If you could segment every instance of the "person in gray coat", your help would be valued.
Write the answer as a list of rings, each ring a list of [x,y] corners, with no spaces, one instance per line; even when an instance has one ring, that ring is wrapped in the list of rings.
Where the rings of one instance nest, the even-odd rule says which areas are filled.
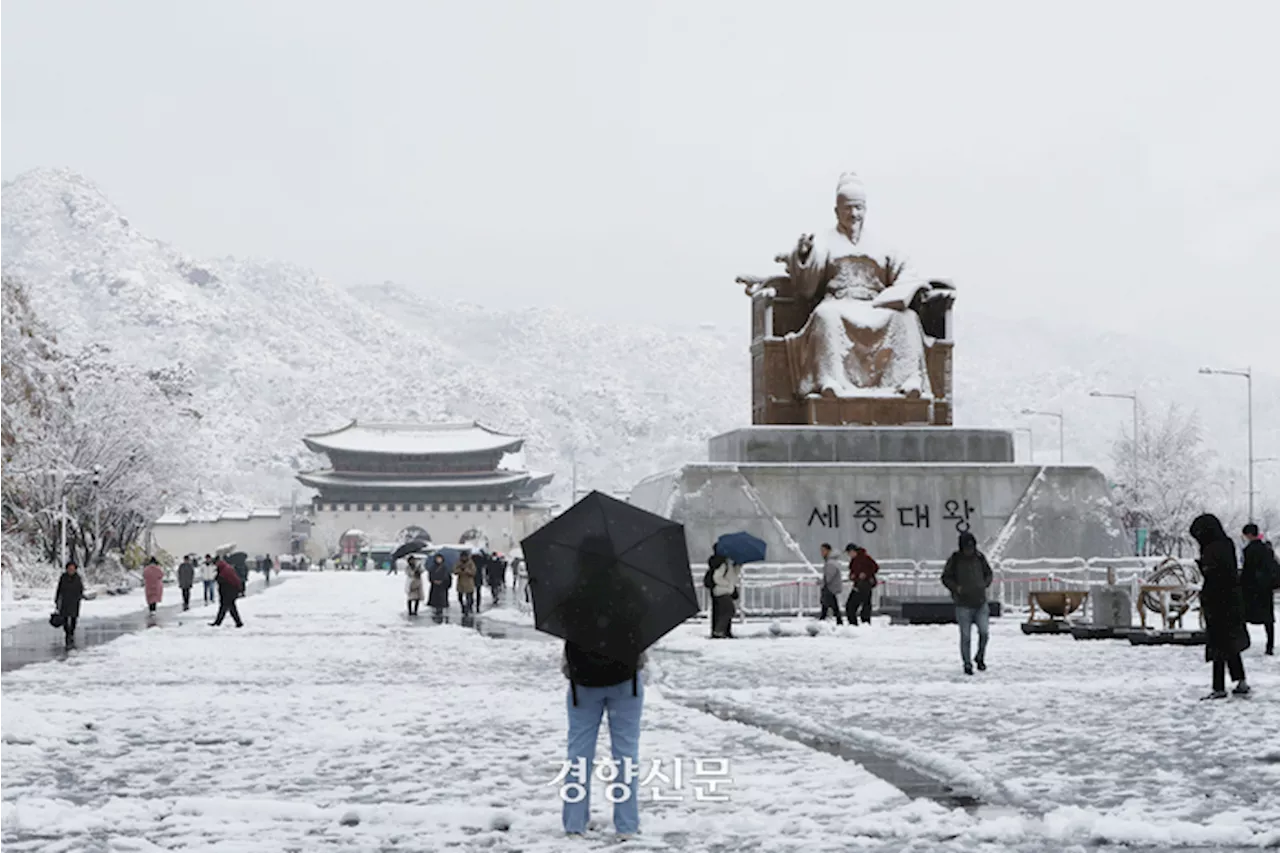
[[[978,550],[976,539],[971,532],[962,532],[959,537],[959,549],[950,556],[945,565],[941,580],[944,586],[950,591],[955,605],[960,634],[960,650],[965,674],[973,675],[975,662],[978,670],[986,670],[985,657],[989,634],[989,606],[987,600],[987,590],[993,579],[993,572],[984,554]],[[979,639],[976,657],[971,661],[971,627],[977,624]]]
[[[178,569],[178,580],[181,591],[184,611],[189,610],[191,594],[191,590],[194,583],[195,573],[195,568],[189,555],[182,561]]]
[[[823,561],[823,578],[820,597],[821,601],[821,609],[820,620],[826,620],[828,611],[833,612],[838,625],[843,625],[843,619],[839,602],[843,589],[843,577],[845,570],[844,562],[833,552],[832,547],[829,543],[823,543],[820,547],[820,551]]]

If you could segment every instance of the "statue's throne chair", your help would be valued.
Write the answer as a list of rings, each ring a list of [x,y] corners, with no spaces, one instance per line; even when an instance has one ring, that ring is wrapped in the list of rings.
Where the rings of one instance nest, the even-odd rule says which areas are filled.
[[[929,290],[920,292],[910,307],[919,314],[925,335],[934,342],[926,350],[926,362],[934,399],[866,397],[838,398],[798,398],[793,374],[783,336],[800,330],[807,320],[813,304],[798,297],[784,295],[789,289],[790,279],[784,276],[761,283],[752,296],[752,422],[758,425],[925,425],[948,426],[952,424],[952,307],[950,298],[934,298],[955,293],[948,281],[929,281]]]

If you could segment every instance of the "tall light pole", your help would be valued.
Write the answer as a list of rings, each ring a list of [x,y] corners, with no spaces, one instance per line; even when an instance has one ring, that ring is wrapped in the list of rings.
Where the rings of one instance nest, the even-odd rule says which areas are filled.
[[[1014,429],[1017,432],[1026,432],[1028,437],[1029,460],[1034,463],[1034,438],[1032,429],[1029,427],[1018,427]]]
[[[94,492],[94,533],[95,547],[100,557],[104,552],[101,536],[100,509],[100,497],[101,477],[102,469],[100,465],[94,465],[92,471],[92,477],[91,482]]]
[[[1065,459],[1064,444],[1064,416],[1062,412],[1041,411],[1028,408],[1024,408],[1021,413],[1024,415],[1037,415],[1051,417],[1057,419],[1059,424],[1059,457],[1060,464],[1064,464]]]
[[[1247,367],[1242,370],[1214,369],[1205,367],[1198,371],[1202,374],[1225,375],[1245,378],[1247,383],[1248,427],[1248,521],[1252,522],[1254,515],[1254,486],[1253,471],[1255,461],[1253,457],[1252,400],[1252,382],[1251,367]]]
[[[1131,451],[1133,474],[1133,489],[1135,505],[1139,500],[1139,403],[1136,389],[1132,394],[1102,392],[1094,390],[1090,392],[1089,396],[1095,398],[1108,398],[1127,399],[1132,402],[1133,414],[1133,430]],[[1138,531],[1135,529],[1135,554],[1140,551],[1138,540]]]

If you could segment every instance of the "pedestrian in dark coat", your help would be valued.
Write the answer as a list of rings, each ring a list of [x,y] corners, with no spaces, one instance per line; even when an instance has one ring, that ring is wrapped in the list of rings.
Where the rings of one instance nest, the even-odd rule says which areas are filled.
[[[859,625],[859,617],[864,624],[871,624],[871,614],[873,589],[878,583],[876,578],[879,568],[878,564],[862,546],[850,542],[846,547],[846,554],[849,558],[849,576],[852,586],[851,592],[845,604],[847,617],[851,625]]]
[[[236,600],[243,592],[243,582],[235,568],[230,563],[220,559],[217,563],[217,581],[219,593],[220,605],[219,611],[215,620],[210,626],[219,626],[227,614],[231,615],[237,628],[242,627],[243,623],[237,609]]]
[[[189,610],[191,591],[195,577],[195,568],[188,556],[179,566],[178,571],[178,581],[182,596],[183,606],[184,611]]]
[[[960,534],[958,540],[959,549],[950,556],[945,565],[941,581],[950,592],[956,607],[957,624],[960,630],[960,651],[965,674],[974,675],[974,663],[981,672],[986,670],[985,656],[989,637],[989,607],[986,593],[993,580],[993,572],[986,557],[977,547],[976,537],[967,531]],[[972,627],[976,625],[978,630],[978,648],[971,662],[970,655]]]
[[[449,606],[449,591],[451,583],[451,574],[447,566],[443,555],[437,553],[434,557],[428,573],[429,592],[427,605],[433,609],[433,617],[436,622],[441,622],[444,617],[444,612]]]
[[[60,578],[55,594],[55,608],[62,617],[66,646],[70,647],[75,645],[74,636],[79,614],[81,602],[84,596],[83,578],[79,575],[77,565],[73,560],[66,563],[64,574]]]
[[[1239,585],[1238,567],[1234,544],[1225,532],[1218,517],[1205,513],[1192,522],[1190,533],[1200,547],[1201,556],[1197,562],[1203,578],[1200,600],[1206,627],[1205,657],[1213,666],[1213,690],[1205,699],[1226,699],[1224,669],[1228,669],[1233,681],[1237,682],[1234,693],[1244,695],[1250,692],[1240,654],[1251,645],[1244,617],[1244,607]]]
[[[501,597],[501,591],[505,586],[505,579],[507,568],[507,560],[502,556],[495,553],[491,558],[486,570],[486,581],[491,591],[493,606],[499,605]]]
[[[1280,587],[1280,566],[1270,546],[1260,538],[1257,524],[1246,524],[1242,532],[1246,542],[1242,555],[1242,568],[1240,578],[1247,623],[1264,625],[1266,637],[1265,655],[1274,655],[1275,637],[1275,590]]]

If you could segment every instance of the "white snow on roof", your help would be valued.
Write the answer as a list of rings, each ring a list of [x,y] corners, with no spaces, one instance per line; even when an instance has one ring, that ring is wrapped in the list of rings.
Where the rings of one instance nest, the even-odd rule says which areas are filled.
[[[363,488],[402,489],[464,489],[470,487],[478,487],[524,483],[530,476],[524,472],[508,473],[501,472],[480,477],[445,479],[374,479],[363,477],[353,477],[328,471],[302,472],[297,478],[305,484],[318,487],[325,486],[349,486]]]
[[[304,442],[315,451],[322,452],[327,450],[409,455],[453,454],[504,450],[515,451],[522,445],[524,439],[495,432],[473,422],[417,425],[407,424],[362,424],[354,421],[343,428],[327,433],[311,434],[304,437]]]

